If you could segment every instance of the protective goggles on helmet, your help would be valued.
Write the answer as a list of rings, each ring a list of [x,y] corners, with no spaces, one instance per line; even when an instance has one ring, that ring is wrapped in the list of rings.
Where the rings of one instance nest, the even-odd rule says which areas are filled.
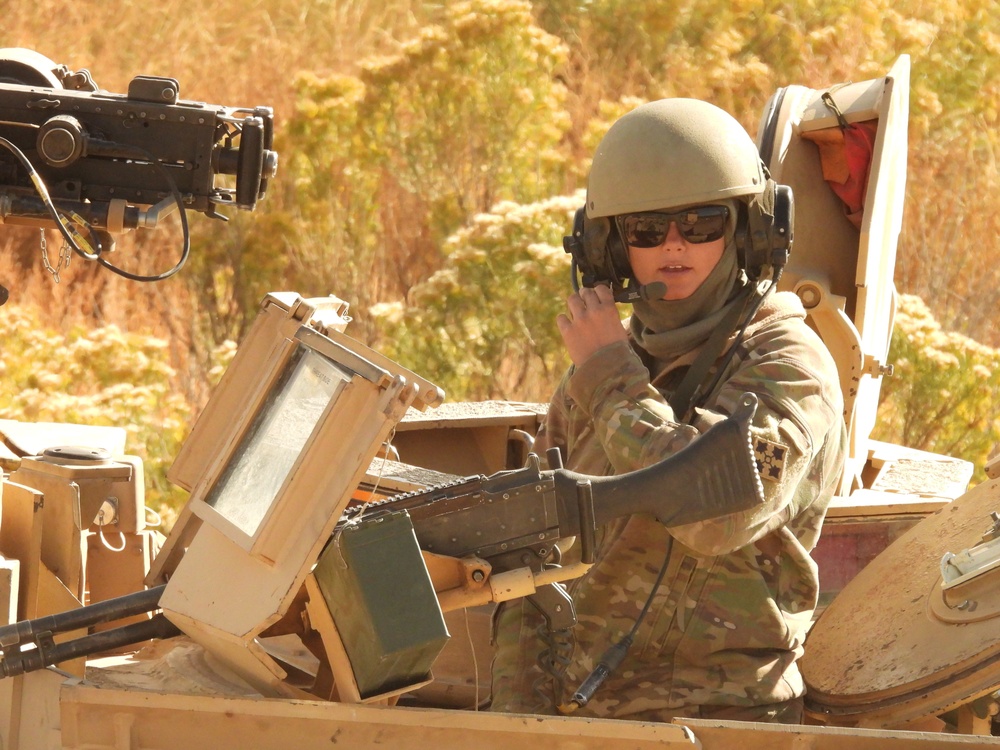
[[[724,236],[729,213],[728,207],[720,205],[710,205],[689,208],[676,213],[656,212],[644,212],[617,216],[618,227],[627,245],[637,248],[650,248],[660,246],[668,235],[671,223],[676,223],[680,234],[688,243],[699,244],[715,241]]]

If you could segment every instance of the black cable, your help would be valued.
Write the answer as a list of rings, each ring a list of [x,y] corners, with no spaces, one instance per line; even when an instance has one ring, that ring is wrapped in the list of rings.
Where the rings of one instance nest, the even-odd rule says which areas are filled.
[[[652,603],[653,599],[661,584],[666,572],[672,548],[672,537],[668,537],[667,548],[665,556],[652,589],[637,619],[630,632],[628,637],[633,638],[637,632],[642,622],[647,615]]]
[[[93,233],[91,227],[81,217],[74,217],[74,222],[80,223],[86,227],[96,245],[96,252],[88,252],[82,249],[72,235],[73,234],[60,216],[59,210],[55,205],[51,198],[43,180],[25,154],[13,143],[0,136],[0,144],[7,148],[21,163],[27,171],[28,175],[57,228],[71,248],[79,255],[88,260],[99,260],[102,248],[100,242]],[[90,243],[84,240],[84,244],[94,248]]]
[[[181,256],[175,265],[165,272],[153,275],[135,274],[114,265],[102,257],[102,247],[90,224],[75,214],[66,212],[55,205],[41,177],[25,154],[15,144],[0,136],[0,143],[13,153],[28,172],[29,177],[56,226],[73,251],[85,259],[95,261],[107,269],[127,279],[140,282],[154,282],[164,280],[176,274],[185,264],[190,254],[190,232],[182,196],[169,170],[149,152],[137,147],[132,147],[137,152],[143,155],[149,163],[157,167],[163,174],[179,212],[183,235]],[[87,242],[81,235],[77,234],[77,238],[90,248],[96,246],[96,252],[88,252],[82,249],[72,234],[77,231],[67,224],[59,214],[66,213],[77,224],[85,226],[94,243]]]
[[[668,537],[667,549],[656,579],[643,607],[629,632],[605,651],[598,663],[573,695],[569,703],[560,705],[558,710],[562,713],[571,713],[587,704],[605,681],[621,664],[633,643],[639,628],[645,619],[664,578],[670,559],[673,539]]]

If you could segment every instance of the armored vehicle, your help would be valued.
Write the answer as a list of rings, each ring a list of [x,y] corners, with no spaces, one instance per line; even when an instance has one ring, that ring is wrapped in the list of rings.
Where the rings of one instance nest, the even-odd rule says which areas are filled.
[[[765,109],[757,144],[775,180],[792,188],[796,204],[795,247],[780,284],[798,295],[837,362],[850,433],[850,456],[818,548],[826,605],[808,637],[803,670],[809,685],[807,723],[796,727],[680,718],[669,724],[489,713],[489,615],[496,602],[538,595],[560,616],[560,583],[585,572],[593,527],[621,513],[650,512],[665,522],[758,492],[756,468],[745,436],[753,399],[689,448],[718,457],[710,478],[693,469],[687,452],[635,474],[599,479],[541,467],[531,442],[546,407],[534,404],[448,404],[437,386],[349,337],[347,304],[335,296],[310,298],[287,292],[271,294],[168,473],[191,496],[166,539],[147,523],[141,461],[126,453],[121,431],[3,421],[5,471],[2,498],[0,739],[4,748],[142,749],[188,747],[508,748],[527,743],[563,748],[935,748],[1000,746],[990,733],[997,689],[996,582],[999,483],[994,479],[966,492],[974,468],[966,462],[871,440],[880,382],[892,369],[887,357],[894,305],[892,278],[906,177],[908,61],[904,56],[881,78],[818,90],[794,86],[778,91]],[[560,567],[546,564],[553,542],[570,534],[582,540],[581,563]]]

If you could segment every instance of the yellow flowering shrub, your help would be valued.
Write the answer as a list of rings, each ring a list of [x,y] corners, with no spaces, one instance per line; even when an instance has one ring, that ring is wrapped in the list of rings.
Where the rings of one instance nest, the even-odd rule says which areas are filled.
[[[354,334],[367,339],[367,310],[374,302],[396,297],[440,268],[443,240],[470,217],[503,200],[531,201],[563,192],[564,157],[559,148],[570,123],[562,105],[565,93],[555,74],[565,55],[565,45],[533,23],[531,4],[522,0],[470,0],[444,5],[435,21],[400,43],[395,54],[383,54],[359,61],[357,73],[321,76],[307,70],[295,78],[298,102],[287,132],[295,144],[284,164],[292,229],[283,241],[292,267],[286,278],[292,287],[307,294],[335,293],[351,302],[357,315]]]
[[[982,467],[1000,443],[1000,423],[995,406],[1000,400],[1000,350],[983,345],[961,334],[944,330],[921,299],[913,295],[900,295],[894,333],[889,360],[894,364],[894,375],[883,380],[880,399],[879,418],[873,438],[965,459],[976,465],[976,479],[983,479]]]
[[[0,309],[0,340],[4,341],[0,372],[0,418],[24,421],[38,421],[120,427],[126,430],[126,451],[143,458],[146,480],[146,504],[157,511],[178,507],[186,494],[166,482],[165,473],[190,427],[191,409],[183,397],[171,393],[170,382],[175,373],[167,361],[165,341],[152,336],[122,332],[115,324],[94,328],[74,327],[65,333],[47,328],[34,310],[8,305]]]
[[[376,305],[371,311],[381,335],[379,346],[406,365],[435,380],[453,400],[495,398],[547,401],[553,385],[569,361],[554,321],[570,291],[569,257],[563,249],[562,238],[572,225],[573,214],[585,200],[583,193],[524,205],[504,201],[488,212],[478,214],[445,241],[446,260],[443,268],[412,289],[406,300]]]
[[[172,292],[147,294],[156,331],[174,331],[175,388],[202,397],[222,363],[208,360],[221,341],[240,340],[265,292],[287,288],[310,296],[334,292],[352,303],[352,335],[392,350],[427,377],[444,381],[454,396],[544,397],[556,384],[563,350],[552,323],[568,288],[560,236],[569,230],[571,210],[555,199],[583,186],[596,143],[618,116],[645,100],[673,96],[705,98],[731,111],[754,134],[767,99],[784,85],[822,86],[880,76],[901,53],[912,56],[907,196],[895,276],[898,288],[920,296],[945,329],[932,338],[903,313],[894,345],[898,374],[884,383],[885,437],[981,457],[992,440],[992,356],[957,333],[1000,347],[1000,205],[989,199],[1000,190],[1000,16],[994,0],[675,0],[461,0],[445,3],[373,0],[295,4],[273,0],[199,7],[170,0],[128,14],[117,4],[75,4],[62,0],[8,0],[4,6],[6,46],[28,46],[76,69],[87,66],[108,91],[123,91],[134,74],[171,75],[181,80],[183,97],[219,103],[274,106],[279,170],[257,212],[235,214],[227,224],[193,219],[191,260],[176,282],[188,285],[191,309],[180,309]],[[21,410],[55,403],[70,369],[36,366],[3,395],[5,409],[16,390]],[[0,275],[12,289],[37,267],[37,234],[20,243],[10,235],[0,256]],[[57,321],[58,334],[32,327],[23,349],[6,347],[3,367],[18,369],[17,356],[38,356],[65,339],[66,320]],[[75,305],[69,308],[98,326],[127,314],[135,306]],[[161,229],[143,236],[144,255],[173,258],[177,237]],[[72,347],[95,346],[93,370],[118,378],[120,356],[74,336]],[[75,301],[112,296],[100,274],[79,275]],[[148,397],[147,384],[132,394],[109,394],[109,409]],[[108,381],[68,395],[86,402],[113,385]],[[169,361],[156,351],[144,355],[155,364]],[[527,208],[540,212],[531,220],[516,219]],[[159,45],[148,45],[151,18]],[[124,366],[143,370],[129,355]]]

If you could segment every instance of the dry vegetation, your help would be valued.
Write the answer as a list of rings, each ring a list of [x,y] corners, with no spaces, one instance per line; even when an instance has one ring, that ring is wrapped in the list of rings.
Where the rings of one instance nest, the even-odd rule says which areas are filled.
[[[361,58],[395,47],[395,39],[413,31],[426,15],[418,2],[236,2],[229,0],[203,4],[170,0],[154,3],[73,3],[62,0],[5,0],[0,47],[27,47],[75,70],[88,68],[100,88],[122,93],[136,74],[168,76],[178,79],[182,98],[232,106],[268,105],[275,109],[279,124],[295,106],[294,76],[301,70],[352,71]],[[74,322],[109,323],[162,336],[170,342],[171,362],[179,374],[176,384],[196,405],[205,399],[210,358],[206,355],[231,332],[210,330],[210,343],[198,315],[205,286],[180,277],[157,285],[130,282],[76,260],[57,287],[39,262],[39,230],[8,226],[0,234],[0,281],[10,288],[12,303],[38,307],[47,323],[64,331]],[[181,237],[175,222],[153,235],[120,238],[118,254],[143,257],[146,269],[170,268],[176,257]],[[205,232],[208,219],[192,218],[194,235]],[[58,249],[56,232],[48,232],[49,242]]]
[[[160,355],[190,413],[203,403],[226,342],[239,339],[263,292],[289,287],[306,294],[338,293],[354,304],[354,334],[389,350],[460,397],[544,398],[563,364],[550,320],[566,271],[559,244],[593,147],[615,116],[642,100],[678,95],[706,98],[729,109],[754,133],[763,105],[778,87],[797,83],[813,87],[880,76],[900,53],[913,61],[908,199],[897,265],[897,288],[921,298],[942,327],[1000,347],[995,310],[1000,299],[1000,213],[997,150],[1000,145],[1000,26],[994,0],[874,0],[863,4],[838,0],[536,0],[479,0],[439,3],[410,0],[217,0],[212,3],[70,3],[63,0],[5,0],[0,47],[30,47],[74,69],[88,67],[101,88],[122,93],[136,73],[177,77],[182,97],[229,105],[270,105],[276,110],[281,169],[265,205],[224,225],[193,216],[194,254],[187,270],[159,285],[129,283],[77,260],[57,287],[40,267],[38,230],[5,227],[0,234],[0,282],[12,289],[12,303],[40,313],[41,326],[68,338],[77,325],[154,335],[168,342]],[[175,226],[120,241],[120,255],[139,257],[149,269],[172,265],[179,241]],[[10,397],[0,407],[12,416]]]

